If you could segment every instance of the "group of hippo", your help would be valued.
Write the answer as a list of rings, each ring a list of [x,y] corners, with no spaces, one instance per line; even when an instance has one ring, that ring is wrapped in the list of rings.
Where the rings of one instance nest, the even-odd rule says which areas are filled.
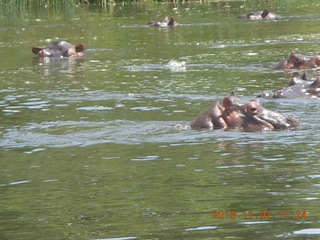
[[[246,15],[241,15],[237,17],[239,18],[253,20],[259,20],[263,19],[270,20],[278,18],[280,18],[280,16],[274,13],[269,12],[266,8],[265,10],[261,11],[257,11]],[[175,26],[184,25],[175,21],[173,17],[167,17],[167,16],[161,21],[151,21],[146,25],[149,27],[164,27]]]
[[[236,97],[235,91],[230,94],[231,95],[224,98],[219,102],[213,104],[203,111],[199,115],[191,124],[191,128],[198,130],[226,129],[250,131],[260,131],[282,129],[295,129],[299,127],[299,120],[293,116],[284,116],[278,113],[262,107],[258,99],[247,101],[243,101]],[[294,75],[289,83],[289,86],[274,93],[268,92],[263,92],[256,97],[279,98],[320,98],[320,78],[313,81],[307,81],[306,73],[301,77]],[[64,41],[56,41],[44,47],[33,47],[31,51],[39,57],[56,57],[60,58],[67,57],[81,57],[85,48],[84,44],[81,43],[75,46]],[[291,53],[288,58],[281,61],[271,69],[296,69],[317,68],[320,64],[320,55],[309,57],[298,54]],[[279,15],[272,13],[267,10],[242,15],[238,17],[252,20],[267,19],[274,19],[280,17]],[[182,25],[174,21],[173,17],[167,17],[161,21],[155,21],[149,22],[147,26],[152,27],[168,27]]]

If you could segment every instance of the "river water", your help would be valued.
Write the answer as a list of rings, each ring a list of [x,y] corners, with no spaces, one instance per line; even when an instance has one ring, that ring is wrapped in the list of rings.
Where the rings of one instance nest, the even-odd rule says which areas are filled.
[[[240,98],[250,100],[263,90],[276,90],[287,86],[290,76],[282,71],[269,70],[271,66],[292,52],[315,56],[319,50],[319,1],[280,0],[276,1],[237,1],[184,4],[119,4],[104,8],[92,6],[68,8],[52,8],[1,12],[0,34],[0,85],[0,239],[226,239],[320,239],[319,193],[320,187],[319,160],[320,134],[319,125],[320,102],[316,99],[303,100],[293,99],[261,99],[263,106],[287,115],[294,115],[302,121],[300,129],[293,131],[256,132],[212,131],[192,131],[188,125],[198,114],[212,103],[220,100],[234,90]],[[65,40],[74,44],[82,42],[86,45],[85,57],[76,59],[38,60],[31,51],[32,46],[42,46],[53,40]],[[281,19],[269,21],[253,21],[238,19],[238,15],[266,8],[281,15]],[[149,20],[160,20],[167,15],[174,16],[176,20],[184,25],[173,28],[149,28],[145,26]],[[316,77],[317,71],[309,70],[309,77]]]

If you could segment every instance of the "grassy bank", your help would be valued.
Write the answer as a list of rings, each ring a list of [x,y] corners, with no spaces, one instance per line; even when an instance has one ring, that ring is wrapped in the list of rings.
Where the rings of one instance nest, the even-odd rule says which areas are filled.
[[[121,2],[186,2],[188,1],[193,2],[202,1],[200,0],[0,0],[0,8],[3,9],[22,9],[32,7],[50,7],[63,6],[86,5],[90,4],[95,5],[106,5],[110,3]]]
[[[20,9],[32,7],[49,7],[61,6],[82,5],[89,4],[98,5],[107,5],[108,3],[121,2],[176,2],[180,1],[181,2],[186,0],[0,0],[0,8],[4,9],[8,8],[15,9]]]

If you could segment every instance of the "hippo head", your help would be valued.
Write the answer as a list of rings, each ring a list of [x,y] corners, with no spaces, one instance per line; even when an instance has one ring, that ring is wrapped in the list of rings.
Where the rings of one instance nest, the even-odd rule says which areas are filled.
[[[160,27],[177,26],[182,24],[177,23],[174,19],[173,17],[167,17],[167,16],[161,21],[152,21],[148,23],[148,26],[151,27]]]
[[[247,103],[242,106],[239,106],[239,109],[243,115],[243,124],[242,126],[244,130],[251,131],[276,130],[274,129],[296,129],[299,125],[299,120],[292,116],[286,117],[278,113],[262,107],[259,102],[259,101],[255,99]]]
[[[272,67],[272,69],[284,69],[282,70],[291,69],[298,69],[313,68],[318,68],[316,67],[320,66],[320,55],[318,55],[311,57],[305,56],[300,54],[292,53],[291,53],[288,58],[281,61]]]
[[[262,11],[258,11],[250,13],[246,15],[241,15],[237,17],[240,18],[252,20],[259,20],[264,19],[268,20],[277,18],[281,17],[278,15],[270,12],[266,9]]]
[[[258,11],[247,15],[247,18],[251,20],[254,20],[267,19],[268,14],[269,16],[269,11],[265,9],[265,10],[261,12],[262,11]]]
[[[306,63],[307,59],[306,56],[299,54],[291,53],[288,58],[287,61],[287,68],[290,69],[294,68],[295,69],[300,69],[305,68]]]
[[[85,48],[84,44],[79,44],[75,46],[70,44],[70,43],[63,41],[56,41],[44,47],[34,47],[32,48],[32,52],[40,57],[68,57],[79,56],[83,56],[83,52]]]

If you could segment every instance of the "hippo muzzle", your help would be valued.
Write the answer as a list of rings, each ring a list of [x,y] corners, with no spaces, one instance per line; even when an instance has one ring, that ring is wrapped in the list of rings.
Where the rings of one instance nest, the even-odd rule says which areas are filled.
[[[299,121],[296,117],[292,116],[285,117],[281,114],[271,110],[262,107],[257,100],[254,100],[240,107],[240,109],[244,116],[244,129],[252,131],[267,130],[274,130],[279,129],[277,130],[288,129],[296,129],[299,125]]]

